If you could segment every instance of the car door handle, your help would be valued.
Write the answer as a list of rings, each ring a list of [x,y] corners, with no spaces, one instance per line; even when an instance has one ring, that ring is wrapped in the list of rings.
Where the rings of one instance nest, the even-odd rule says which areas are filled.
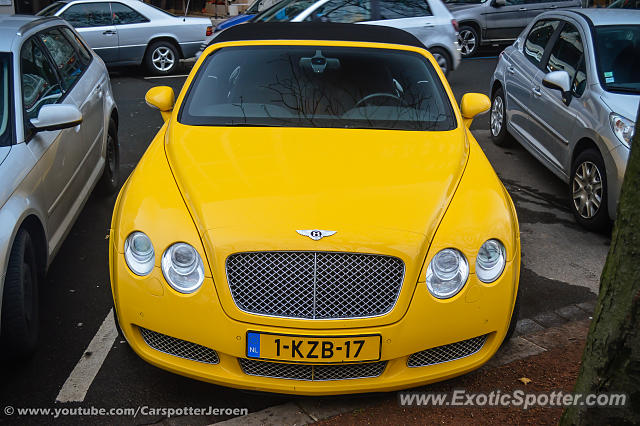
[[[430,28],[434,27],[434,24],[432,23],[425,23],[424,27]]]
[[[103,35],[115,35],[116,33],[116,31],[112,30],[107,30],[103,32]]]
[[[103,93],[102,89],[102,85],[98,85],[94,90],[94,94],[98,96],[98,97],[102,97]]]
[[[520,10],[518,11],[527,11],[528,9],[523,7],[518,9]]]
[[[541,93],[540,87],[534,87],[532,90],[533,94],[538,97],[542,96],[542,91]]]
[[[508,66],[507,69],[507,71],[511,74],[515,74],[515,68],[512,66]]]
[[[553,5],[548,8],[552,9],[555,9],[559,6],[555,5]]]

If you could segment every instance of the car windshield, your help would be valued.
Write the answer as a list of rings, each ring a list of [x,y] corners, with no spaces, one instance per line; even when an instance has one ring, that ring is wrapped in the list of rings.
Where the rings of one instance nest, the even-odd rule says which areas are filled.
[[[181,110],[179,120],[182,124],[208,126],[267,126],[388,129],[401,130],[452,130],[456,125],[453,110],[439,78],[432,65],[423,56],[413,52],[375,48],[292,46],[247,46],[222,48],[208,56],[198,71]]]
[[[11,106],[10,101],[10,93],[9,54],[0,52],[0,146],[6,146],[11,144],[11,125],[9,117],[10,117]]]
[[[253,15],[257,14],[262,11],[267,3],[267,0],[256,0],[245,10],[244,14],[249,15]]]
[[[310,6],[315,3],[315,0],[283,0],[253,18],[252,22],[284,22],[289,21],[305,10]]]
[[[618,25],[614,26],[595,26],[595,41],[597,48],[596,52],[598,75],[603,88],[608,91],[627,93],[640,93],[640,47],[640,25]]]
[[[54,2],[40,11],[35,15],[40,16],[54,16],[62,7],[66,5],[66,3],[64,2]]]

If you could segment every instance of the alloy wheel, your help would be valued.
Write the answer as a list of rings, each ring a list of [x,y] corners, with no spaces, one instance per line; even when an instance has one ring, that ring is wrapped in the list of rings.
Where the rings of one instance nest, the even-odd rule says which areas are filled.
[[[496,137],[499,135],[502,129],[502,125],[504,114],[504,104],[501,96],[495,96],[492,107],[491,112],[490,122],[492,135]]]
[[[602,179],[600,171],[594,163],[589,161],[584,161],[575,169],[572,185],[573,202],[576,210],[582,218],[589,219],[593,218],[597,213],[600,207],[602,201],[603,191]]]
[[[160,46],[153,51],[152,56],[152,62],[155,68],[163,72],[170,70],[174,65],[175,61],[175,57],[173,51],[169,48],[164,46]]]
[[[436,61],[440,67],[443,73],[446,75],[448,71],[448,67],[447,60],[442,54],[435,52],[437,53],[433,53],[433,56]]]
[[[476,38],[474,34],[470,30],[462,29],[458,34],[458,43],[461,49],[462,55],[469,55],[475,51],[476,45]]]

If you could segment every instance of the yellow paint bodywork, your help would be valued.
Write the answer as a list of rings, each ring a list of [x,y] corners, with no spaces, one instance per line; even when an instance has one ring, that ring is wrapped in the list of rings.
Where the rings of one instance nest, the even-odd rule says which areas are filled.
[[[279,41],[221,43],[208,48],[195,65],[176,102],[176,106],[121,191],[114,210],[110,240],[110,271],[113,295],[120,326],[133,350],[153,365],[190,377],[236,388],[310,395],[396,390],[446,379],[476,369],[494,355],[506,333],[517,293],[520,263],[519,231],[513,203],[463,120],[450,88],[430,54],[419,48],[371,43]],[[456,113],[457,129],[444,132],[427,132],[351,129],[221,127],[184,126],[177,121],[177,113],[194,76],[206,56],[222,46],[247,45],[333,45],[411,50],[426,56],[438,72]],[[299,250],[357,252],[392,255],[405,261],[405,278],[395,309],[380,317],[345,320],[301,320],[252,315],[239,310],[231,298],[224,267],[227,256],[240,251]],[[384,372],[377,378],[315,382],[248,376],[241,371],[237,358],[246,357],[246,334],[249,330],[280,334],[348,336],[359,334],[381,334],[382,340],[381,359],[389,362]],[[159,260],[165,249],[179,240],[193,245],[204,261],[206,278],[201,288],[192,294],[179,294],[164,281]],[[452,246],[464,253],[470,263],[470,277],[461,291],[451,299],[438,300],[428,292],[425,282],[426,265],[439,250]],[[142,340],[138,326],[217,350],[221,362],[216,365],[202,364],[153,350]],[[482,350],[466,358],[426,367],[410,368],[405,364],[412,353],[486,334],[490,335]],[[128,269],[123,257],[125,238],[133,231],[144,231],[154,243],[156,264],[150,275],[139,278]],[[475,258],[482,243],[494,237],[505,245],[508,261],[503,273],[494,283],[484,284],[475,276]],[[337,234],[317,241],[296,234],[295,229],[337,229]]]

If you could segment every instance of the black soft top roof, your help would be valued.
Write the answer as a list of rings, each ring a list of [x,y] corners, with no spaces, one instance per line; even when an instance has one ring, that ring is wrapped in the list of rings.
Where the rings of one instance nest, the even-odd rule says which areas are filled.
[[[255,23],[240,24],[227,29],[211,41],[211,44],[222,42],[253,40],[316,40],[366,42],[388,43],[412,46],[422,48],[426,48],[415,36],[405,31],[390,27],[375,25],[304,22],[261,22]]]

